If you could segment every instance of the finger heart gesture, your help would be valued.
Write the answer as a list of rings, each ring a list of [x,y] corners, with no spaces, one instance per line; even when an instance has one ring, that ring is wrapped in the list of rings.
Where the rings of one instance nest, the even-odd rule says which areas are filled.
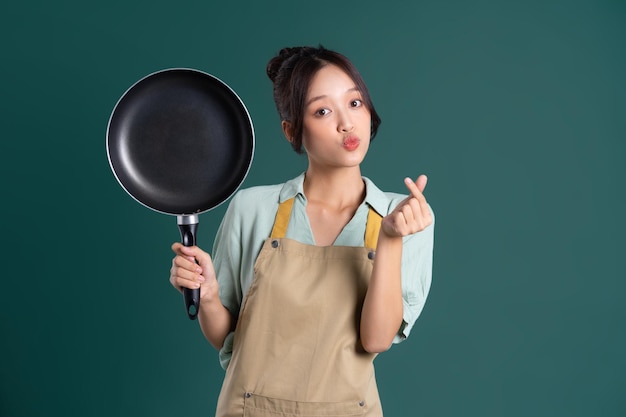
[[[421,174],[414,183],[409,177],[404,180],[406,186],[409,191],[410,195],[399,204],[393,211],[383,218],[381,229],[383,233],[390,237],[403,237],[423,230],[432,223],[432,215],[427,202],[423,194],[427,181],[427,177]]]

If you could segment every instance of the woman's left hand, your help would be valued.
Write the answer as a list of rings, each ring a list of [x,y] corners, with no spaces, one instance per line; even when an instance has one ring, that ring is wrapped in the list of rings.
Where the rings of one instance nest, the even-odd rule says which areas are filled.
[[[421,174],[414,183],[409,177],[404,180],[406,186],[411,194],[399,204],[393,211],[383,218],[381,227],[381,231],[388,237],[403,237],[423,230],[432,223],[432,214],[423,193],[427,183],[427,177]]]

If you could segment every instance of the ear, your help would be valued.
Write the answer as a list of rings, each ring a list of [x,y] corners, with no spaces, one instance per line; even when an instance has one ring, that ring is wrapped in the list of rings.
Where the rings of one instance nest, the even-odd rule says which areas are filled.
[[[293,139],[293,127],[291,123],[291,122],[284,120],[281,123],[282,129],[285,136],[287,140],[291,143]]]

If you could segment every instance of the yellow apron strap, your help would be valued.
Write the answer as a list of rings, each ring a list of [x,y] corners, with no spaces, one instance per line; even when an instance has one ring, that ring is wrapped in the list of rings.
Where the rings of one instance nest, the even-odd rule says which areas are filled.
[[[364,244],[366,248],[374,249],[375,250],[377,246],[377,242],[382,220],[382,216],[370,207],[367,220],[365,233]]]
[[[270,238],[285,238],[295,197],[293,197],[279,204],[279,205]],[[370,207],[368,214],[364,239],[364,247],[376,250],[379,231],[383,217]]]
[[[289,223],[291,212],[295,197],[293,197],[279,204],[279,205],[274,224],[270,237],[273,238],[285,238],[287,229]]]

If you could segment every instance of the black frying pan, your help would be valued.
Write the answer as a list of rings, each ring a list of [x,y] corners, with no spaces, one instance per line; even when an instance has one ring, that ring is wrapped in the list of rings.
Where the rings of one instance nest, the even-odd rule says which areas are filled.
[[[194,246],[199,214],[214,208],[229,198],[239,187],[247,175],[254,153],[254,131],[248,111],[242,101],[230,87],[212,75],[194,69],[167,69],[149,75],[139,80],[124,93],[114,108],[108,124],[106,142],[109,162],[114,174],[121,185],[136,201],[155,211],[176,216],[183,245]],[[190,319],[196,319],[199,306],[200,290],[184,290],[185,305]]]

